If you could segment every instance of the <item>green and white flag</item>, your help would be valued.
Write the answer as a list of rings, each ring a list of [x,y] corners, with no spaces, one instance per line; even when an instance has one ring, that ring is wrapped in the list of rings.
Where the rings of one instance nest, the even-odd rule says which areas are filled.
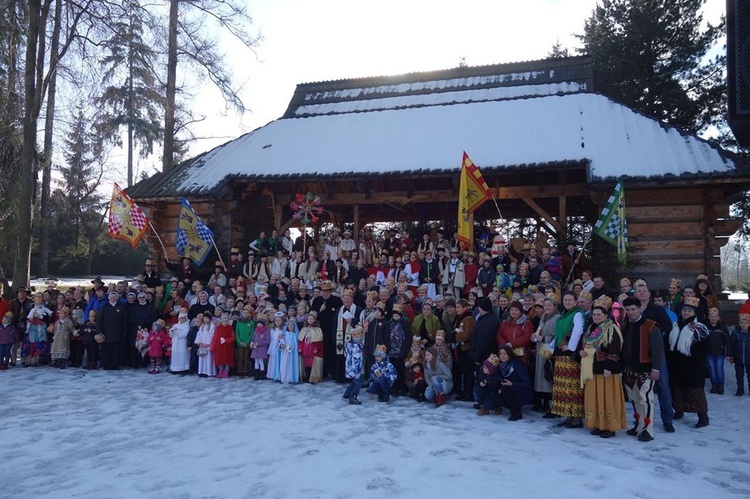
[[[616,185],[594,227],[593,232],[604,240],[617,248],[618,260],[622,267],[626,266],[628,236],[627,231],[627,225],[625,213],[625,204],[624,189],[621,179]]]

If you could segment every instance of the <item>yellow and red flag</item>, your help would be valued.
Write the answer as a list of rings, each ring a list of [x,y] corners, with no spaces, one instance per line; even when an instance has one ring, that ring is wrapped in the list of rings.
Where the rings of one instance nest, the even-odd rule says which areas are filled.
[[[108,228],[108,234],[111,238],[126,240],[134,250],[150,226],[149,219],[132,199],[115,183],[110,204],[110,208]]]
[[[464,151],[460,176],[460,180],[458,210],[458,238],[462,247],[467,248],[471,246],[473,241],[473,228],[470,219],[470,215],[475,211],[486,201],[492,198],[492,194],[481,173],[465,151]]]

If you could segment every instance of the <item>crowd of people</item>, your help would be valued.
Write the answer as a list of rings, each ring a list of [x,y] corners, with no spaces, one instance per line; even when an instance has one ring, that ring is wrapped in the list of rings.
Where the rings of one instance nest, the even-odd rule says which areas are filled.
[[[14,300],[0,300],[0,371],[13,366],[97,369],[144,368],[156,375],[165,367],[173,374],[223,378],[234,377],[290,383],[317,383],[327,379],[347,385],[342,398],[358,406],[361,388],[382,403],[396,395],[442,406],[452,394],[456,400],[473,403],[479,417],[509,411],[509,421],[522,420],[525,405],[564,428],[588,428],[591,434],[609,439],[622,429],[646,443],[654,438],[654,397],[658,398],[663,430],[674,433],[674,421],[689,413],[697,414],[696,428],[709,425],[705,378],[710,376],[711,394],[724,394],[724,359],[735,363],[738,397],[744,394],[744,375],[750,383],[750,301],[740,310],[739,323],[731,333],[720,317],[717,298],[703,274],[688,286],[673,278],[666,292],[652,294],[644,280],[621,279],[617,290],[608,289],[603,278],[592,273],[582,251],[570,242],[561,254],[554,246],[527,244],[521,248],[506,247],[502,240],[476,253],[462,250],[456,237],[446,238],[440,229],[413,240],[407,232],[388,231],[377,241],[368,227],[356,243],[350,231],[335,230],[322,241],[263,233],[250,243],[246,260],[239,248],[232,248],[228,264],[217,261],[212,276],[201,282],[190,259],[166,264],[172,275],[164,281],[151,258],[133,283],[122,281],[106,285],[99,277],[91,281],[93,287],[58,290],[55,283],[31,294],[26,287],[16,287]],[[626,398],[633,404],[635,424],[628,430]]]

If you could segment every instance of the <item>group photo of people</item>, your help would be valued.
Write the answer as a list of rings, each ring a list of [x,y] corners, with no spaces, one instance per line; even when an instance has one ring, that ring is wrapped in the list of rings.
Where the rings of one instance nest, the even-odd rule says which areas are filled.
[[[385,229],[379,238],[368,225],[355,242],[349,229],[334,228],[324,237],[291,237],[291,232],[264,231],[243,250],[234,246],[226,263],[218,259],[210,276],[203,276],[188,257],[158,269],[156,260],[149,258],[137,279],[107,283],[97,276],[89,286],[59,289],[53,280],[43,289],[14,288],[15,299],[0,301],[0,370],[34,368],[102,370],[137,369],[147,373],[287,384],[331,382],[341,384],[342,404],[390,402],[395,396],[426,404],[463,403],[480,417],[503,416],[512,423],[535,414],[565,429],[585,428],[591,435],[609,439],[622,431],[645,443],[654,439],[657,413],[665,433],[675,432],[675,421],[687,417],[696,429],[710,425],[706,382],[710,384],[709,396],[725,395],[725,361],[735,365],[738,397],[745,394],[745,375],[750,387],[750,301],[740,309],[738,326],[730,328],[722,321],[718,299],[705,274],[688,283],[673,278],[666,291],[653,290],[637,275],[611,284],[590,269],[595,257],[571,240],[561,248],[548,241],[511,245],[494,233],[476,248],[464,249],[455,234],[449,237],[439,228],[416,235]],[[633,405],[633,421],[626,416],[626,404]]]

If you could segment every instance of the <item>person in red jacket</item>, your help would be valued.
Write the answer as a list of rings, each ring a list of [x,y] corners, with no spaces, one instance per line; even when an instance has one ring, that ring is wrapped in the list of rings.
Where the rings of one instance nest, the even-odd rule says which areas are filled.
[[[533,332],[533,326],[532,322],[523,312],[523,305],[517,301],[513,301],[509,307],[509,317],[501,322],[497,335],[497,342],[498,346],[506,345],[512,348],[516,356],[527,365],[530,352],[530,338]]]
[[[219,371],[217,375],[218,378],[229,378],[229,369],[234,366],[234,357],[235,334],[233,326],[230,323],[229,314],[225,312],[222,315],[220,324],[216,329],[211,345],[211,351],[214,352],[214,364],[218,367]]]
[[[151,367],[149,374],[156,374],[160,373],[161,362],[164,352],[164,347],[168,337],[164,329],[165,323],[163,320],[157,320],[152,325],[152,327],[147,336],[148,354],[150,359]]]

